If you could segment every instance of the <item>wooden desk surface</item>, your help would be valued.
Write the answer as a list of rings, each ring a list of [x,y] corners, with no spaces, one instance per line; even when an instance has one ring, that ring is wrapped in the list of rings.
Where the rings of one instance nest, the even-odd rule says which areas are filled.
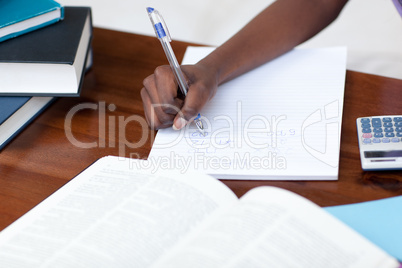
[[[122,155],[147,159],[155,133],[142,125],[137,116],[144,118],[140,93],[143,79],[152,72],[157,65],[166,64],[165,56],[156,38],[94,28],[93,44],[94,62],[92,70],[86,74],[81,98],[60,98],[41,115],[0,152],[0,231],[6,227],[63,185],[100,157],[108,155]],[[402,171],[376,172],[365,172],[361,170],[355,122],[357,117],[371,115],[391,115],[402,114],[402,80],[393,79],[347,71],[342,129],[339,180],[326,182],[298,181],[294,182],[282,181],[223,181],[240,197],[251,188],[262,185],[271,185],[288,189],[308,198],[321,206],[337,205],[385,198],[402,194]],[[180,62],[188,43],[173,42],[172,45]],[[146,141],[140,148],[119,147],[117,140],[126,140],[129,144],[141,143],[141,137]],[[80,148],[71,143],[67,137],[71,138],[94,148]],[[65,131],[65,118],[71,114],[71,131]]]

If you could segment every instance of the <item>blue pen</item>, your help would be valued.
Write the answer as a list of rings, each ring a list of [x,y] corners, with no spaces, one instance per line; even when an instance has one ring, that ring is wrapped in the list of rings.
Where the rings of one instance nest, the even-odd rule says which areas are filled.
[[[160,41],[175,77],[176,80],[183,95],[186,96],[189,87],[185,79],[182,71],[178,63],[172,48],[170,44],[171,38],[168,30],[163,18],[158,11],[153,8],[149,7],[148,6],[147,11],[150,19],[155,31],[156,36]],[[204,129],[200,113],[194,120],[194,121],[199,131],[204,135]]]

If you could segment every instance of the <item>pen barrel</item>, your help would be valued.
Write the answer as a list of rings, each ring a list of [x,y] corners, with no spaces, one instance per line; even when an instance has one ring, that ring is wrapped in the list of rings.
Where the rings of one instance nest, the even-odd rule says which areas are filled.
[[[182,94],[185,96],[187,95],[188,85],[185,78],[183,73],[174,54],[173,50],[170,44],[167,40],[161,39],[160,38],[161,43],[174,75]]]

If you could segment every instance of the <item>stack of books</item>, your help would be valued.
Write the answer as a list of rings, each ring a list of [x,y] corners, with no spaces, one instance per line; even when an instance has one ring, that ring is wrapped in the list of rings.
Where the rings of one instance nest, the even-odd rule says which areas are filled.
[[[92,63],[91,51],[92,27],[91,9],[87,7],[64,7],[52,0],[15,0],[11,1],[0,1],[0,136],[0,150],[49,105],[56,97],[69,96],[79,96],[84,74],[90,67]]]

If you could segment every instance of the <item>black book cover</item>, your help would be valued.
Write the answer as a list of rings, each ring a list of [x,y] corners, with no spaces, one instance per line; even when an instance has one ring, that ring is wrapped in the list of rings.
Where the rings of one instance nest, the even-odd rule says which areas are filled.
[[[0,62],[29,63],[50,63],[73,64],[86,20],[91,11],[90,7],[65,7],[65,15],[64,20],[49,26],[18,37],[13,39],[10,39],[0,43]]]

